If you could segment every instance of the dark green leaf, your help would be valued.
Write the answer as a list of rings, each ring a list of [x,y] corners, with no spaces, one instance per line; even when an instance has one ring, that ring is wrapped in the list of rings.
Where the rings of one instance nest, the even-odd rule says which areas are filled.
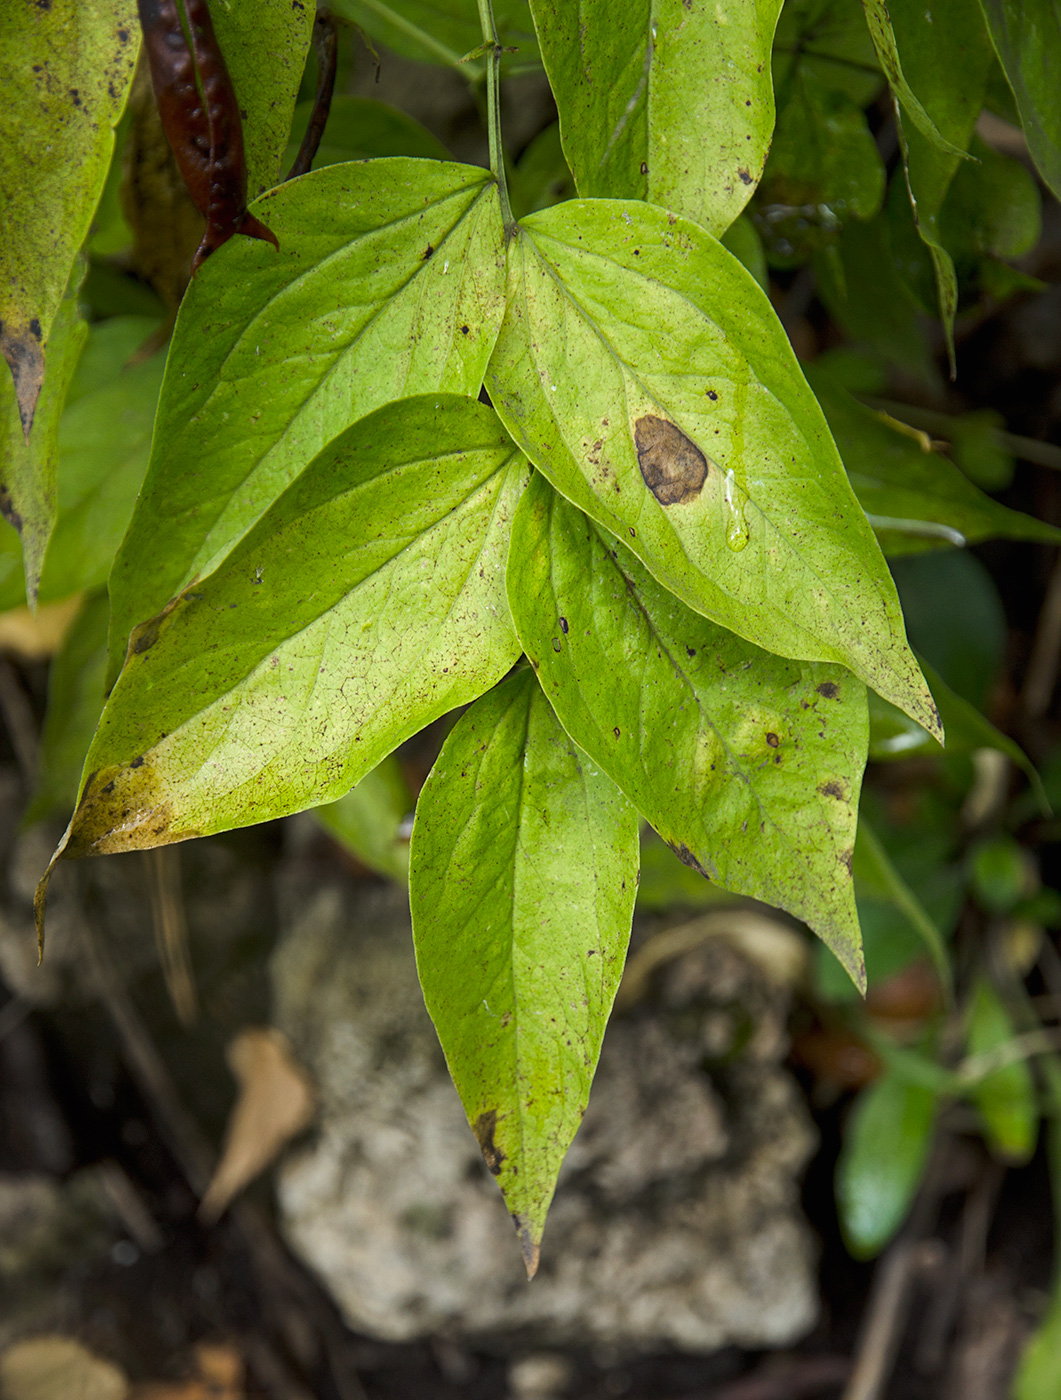
[[[658,579],[697,611],[762,647],[791,658],[839,662],[927,724],[935,723],[930,698],[908,650],[894,589],[864,514],[853,494],[823,417],[766,296],[737,260],[699,227],[643,203],[604,200],[568,203],[529,217],[509,245],[509,301],[488,376],[491,398],[517,441],[558,490],[626,543]]]
[[[808,74],[830,91],[842,94],[861,108],[867,106],[878,94],[884,82],[860,0],[788,0],[781,12],[775,36],[773,63],[775,93],[779,91],[795,70]]]
[[[260,821],[338,798],[407,737],[449,709],[473,699],[508,670],[519,654],[505,602],[503,572],[511,518],[527,469],[490,409],[466,398],[434,395],[388,404],[331,443],[211,576],[133,634],[128,661],[111,695],[86,764],[83,793],[68,837],[67,856],[148,847]]]
[[[949,551],[895,559],[891,564],[899,590],[911,644],[939,671],[944,681],[971,704],[982,708],[1001,667],[1006,643],[1006,619],[994,582],[981,562],[968,552]]]
[[[811,253],[833,239],[840,227],[850,219],[869,219],[880,209],[885,189],[885,169],[862,110],[844,95],[830,90],[799,67],[783,89],[778,89],[778,121],[762,182],[756,196],[755,221],[772,259],[781,267],[804,261]]]
[[[574,183],[561,145],[559,124],[553,121],[530,143],[509,175],[510,198],[514,215],[517,219],[566,199],[570,199],[575,194]]]
[[[324,134],[313,162],[314,170],[346,161],[385,157],[415,157],[448,160],[450,155],[437,139],[416,120],[398,109],[378,100],[342,95],[333,98]],[[293,164],[304,132],[314,108],[314,102],[304,102],[295,109],[292,129],[293,137],[283,158],[286,166]]]
[[[960,264],[981,255],[1001,259],[1016,259],[1031,251],[1039,241],[1042,225],[1042,202],[1036,182],[1022,163],[993,149],[974,136],[970,148],[979,164],[963,163],[952,180],[940,217],[940,227],[943,239]]]
[[[808,379],[825,413],[856,494],[888,555],[913,554],[948,546],[971,544],[998,537],[1061,543],[1061,529],[1002,506],[976,488],[944,455],[924,448],[928,440],[887,415],[866,408],[843,389],[827,372],[812,366],[807,369]]]
[[[508,574],[509,600],[518,636],[567,732],[618,785],[682,859],[728,890],[780,906],[810,924],[835,952],[857,985],[865,983],[850,867],[867,733],[864,688],[842,669],[781,661],[697,615],[657,583],[622,544],[601,530],[536,476],[516,512]]]
[[[468,1118],[514,1220],[529,1274],[537,1268],[541,1235],[560,1165],[581,1120],[625,957],[637,882],[638,836],[636,812],[613,784],[561,729],[530,671],[524,670],[475,703],[450,734],[418,801],[412,841],[410,894],[418,970],[426,1001]]]
[[[720,241],[742,264],[751,274],[764,291],[768,291],[769,279],[765,252],[762,241],[751,218],[745,214],[741,214],[723,234]]]
[[[980,0],[995,49],[1015,98],[1032,157],[1047,184],[1057,197],[1061,199],[1061,105],[1057,100],[1057,74],[1061,65],[1061,20],[1057,0]]]
[[[140,501],[112,572],[111,666],[118,667],[132,626],[158,612],[195,577],[208,574],[325,444],[360,416],[396,396],[439,390],[477,394],[503,307],[502,230],[496,186],[486,170],[405,158],[327,168],[287,184],[256,203],[255,211],[279,237],[280,252],[257,240],[235,238],[202,266],[181,306],[161,394],[152,459]]]
[[[952,975],[948,955],[941,933],[924,906],[893,864],[884,845],[864,815],[858,822],[858,835],[854,852],[853,874],[859,899],[867,898],[890,904],[914,931],[931,958],[945,996],[949,999],[953,996]]]
[[[837,1168],[836,1191],[841,1223],[848,1249],[858,1258],[872,1257],[891,1239],[903,1222],[927,1165],[937,1110],[937,1097],[931,1090],[890,1072],[862,1092],[846,1125],[843,1146]]]
[[[579,194],[585,197],[646,198],[693,220],[719,235],[743,209],[761,175],[775,121],[769,51],[780,6],[779,0],[748,0],[727,9],[724,18],[711,5],[674,0],[634,0],[618,8],[609,0],[585,0],[577,6],[565,0],[532,0],[531,4],[547,73],[558,105],[564,148]]]

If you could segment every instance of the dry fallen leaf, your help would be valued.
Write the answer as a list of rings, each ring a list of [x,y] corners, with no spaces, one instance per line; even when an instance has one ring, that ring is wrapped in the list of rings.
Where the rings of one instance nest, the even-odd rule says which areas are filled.
[[[25,661],[37,661],[49,658],[57,651],[81,606],[82,595],[78,594],[64,600],[39,606],[35,613],[27,607],[21,607],[0,613],[0,651]]]
[[[233,1346],[222,1343],[202,1343],[195,1347],[196,1375],[184,1382],[146,1382],[135,1385],[127,1400],[245,1400],[243,1359]]]
[[[316,1095],[311,1079],[295,1059],[286,1037],[273,1028],[250,1028],[237,1035],[228,1047],[227,1060],[240,1089],[229,1119],[224,1152],[200,1205],[199,1217],[208,1223],[217,1220],[237,1193],[273,1161],[289,1140],[312,1122]]]
[[[17,1342],[0,1354],[0,1395],[5,1400],[126,1400],[129,1394],[128,1379],[116,1365],[95,1355],[73,1338],[57,1335],[45,1335]]]

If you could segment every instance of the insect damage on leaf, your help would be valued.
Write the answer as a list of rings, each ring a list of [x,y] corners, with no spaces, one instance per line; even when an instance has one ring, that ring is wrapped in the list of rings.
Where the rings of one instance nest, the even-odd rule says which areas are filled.
[[[497,1110],[490,1110],[480,1114],[475,1122],[473,1130],[489,1170],[496,1178],[500,1173],[507,1155],[493,1142],[497,1121]]]
[[[674,423],[647,413],[636,421],[634,431],[638,462],[644,481],[661,505],[667,506],[687,502],[697,497],[702,489],[708,473],[708,460],[696,446]]]
[[[41,344],[41,323],[34,317],[26,329],[0,324],[0,351],[9,366],[14,382],[19,413],[24,437],[28,441],[38,398],[42,387],[44,374],[44,354]],[[5,509],[4,515],[12,520]]]

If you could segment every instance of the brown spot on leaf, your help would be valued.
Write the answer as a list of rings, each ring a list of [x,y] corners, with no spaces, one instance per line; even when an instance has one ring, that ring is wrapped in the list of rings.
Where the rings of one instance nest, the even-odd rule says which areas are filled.
[[[749,172],[749,171],[743,168],[738,168],[738,175],[742,182],[747,185],[751,185],[753,182],[753,178]]]
[[[24,437],[28,440],[44,375],[44,354],[41,345],[41,328],[39,320],[34,318],[22,332],[10,325],[0,325],[0,350],[10,369],[14,383]]]
[[[852,875],[853,861],[853,849],[848,849],[840,852],[839,859],[846,869],[849,875]]]
[[[773,732],[767,732],[766,737],[766,742],[768,746],[775,749],[779,747],[780,741],[779,736]]]
[[[835,682],[823,682],[816,687],[816,692],[824,698],[833,700],[838,699],[840,694],[839,687]]]
[[[831,797],[839,800],[843,800],[845,795],[843,785],[839,782],[835,780],[831,780],[822,784],[818,787],[818,791],[821,795]]]
[[[697,871],[708,879],[708,872],[691,851],[685,843],[677,844],[669,842],[670,847],[683,864]]]
[[[480,1114],[473,1126],[473,1130],[489,1170],[496,1178],[500,1173],[507,1155],[493,1142],[497,1121],[497,1111],[492,1109]]]
[[[661,505],[667,506],[692,500],[701,492],[708,473],[708,463],[703,453],[671,422],[653,415],[646,415],[636,420],[634,433],[639,465],[643,479]]]

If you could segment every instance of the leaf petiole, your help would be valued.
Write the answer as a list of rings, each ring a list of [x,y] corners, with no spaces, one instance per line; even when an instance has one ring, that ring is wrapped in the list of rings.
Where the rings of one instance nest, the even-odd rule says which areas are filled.
[[[507,186],[500,126],[500,58],[504,50],[499,41],[491,0],[477,0],[483,36],[483,46],[487,59],[487,115],[490,167],[498,183],[501,212],[507,238],[514,221]]]

